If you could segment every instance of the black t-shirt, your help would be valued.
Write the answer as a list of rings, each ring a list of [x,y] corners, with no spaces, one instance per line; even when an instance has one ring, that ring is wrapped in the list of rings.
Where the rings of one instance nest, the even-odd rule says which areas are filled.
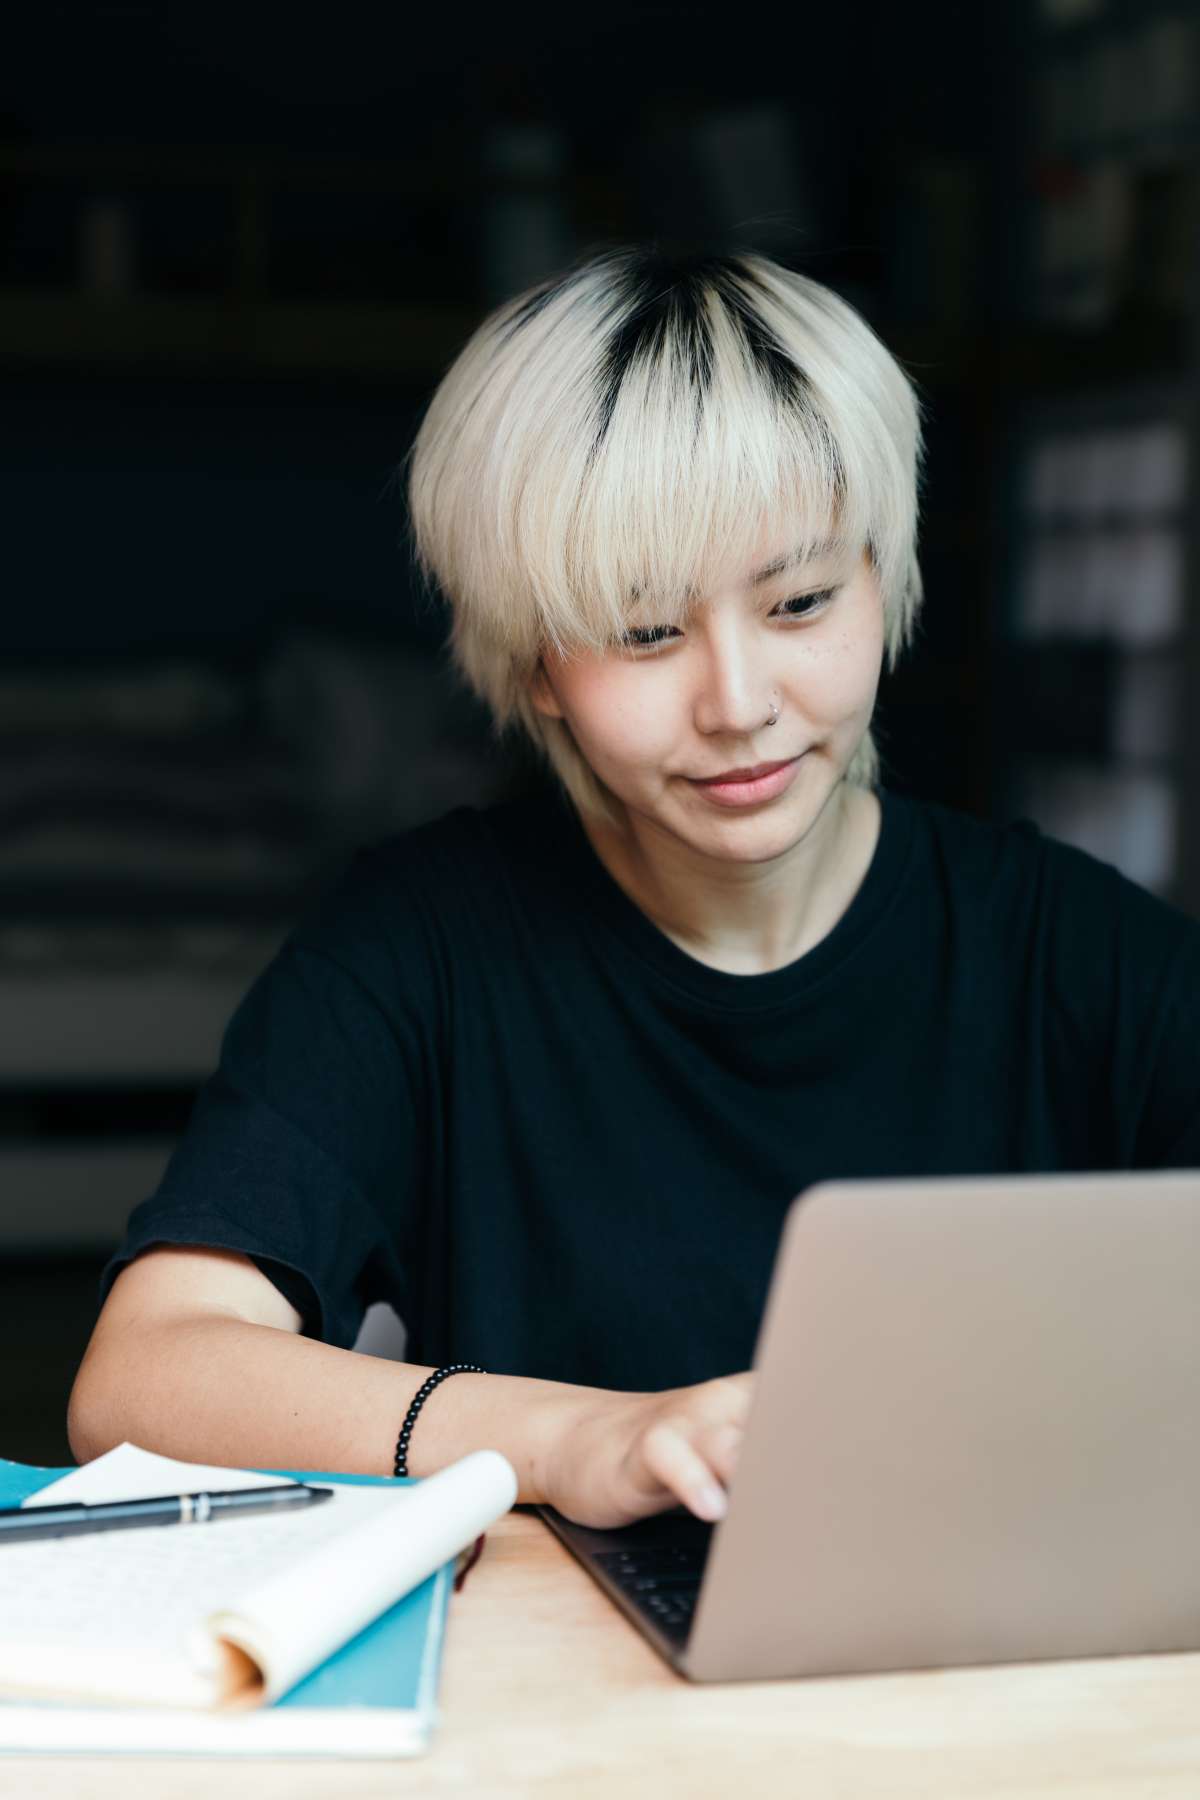
[[[1200,925],[1090,855],[1043,836],[1029,821],[1003,826],[883,791],[881,836],[865,880],[832,932],[793,964],[763,975],[732,975],[696,961],[651,923],[608,874],[559,791],[542,786],[515,802],[467,809],[360,850],[245,995],[157,1193],[137,1207],[101,1290],[136,1252],[156,1243],[215,1246],[249,1254],[300,1310],[308,1333],[349,1347],[369,1303],[391,1301],[409,1329],[407,1356],[426,1365],[466,1359],[493,1371],[644,1391],[748,1368],[785,1212],[796,1193],[821,1179],[1200,1166]]]

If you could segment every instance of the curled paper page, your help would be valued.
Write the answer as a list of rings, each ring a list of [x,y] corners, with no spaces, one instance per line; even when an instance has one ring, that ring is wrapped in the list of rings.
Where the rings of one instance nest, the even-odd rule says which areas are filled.
[[[476,1451],[395,1497],[392,1505],[364,1519],[361,1525],[244,1592],[226,1608],[207,1617],[195,1656],[212,1670],[223,1704],[239,1707],[272,1702],[467,1545],[513,1506],[519,1486],[512,1465],[497,1451]]]

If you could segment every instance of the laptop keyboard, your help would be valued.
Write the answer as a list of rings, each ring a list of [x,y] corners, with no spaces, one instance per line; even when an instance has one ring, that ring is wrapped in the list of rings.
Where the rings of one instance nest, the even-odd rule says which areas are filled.
[[[636,1607],[676,1644],[686,1643],[700,1586],[708,1548],[707,1544],[667,1544],[625,1548],[603,1552],[593,1552],[592,1559]]]

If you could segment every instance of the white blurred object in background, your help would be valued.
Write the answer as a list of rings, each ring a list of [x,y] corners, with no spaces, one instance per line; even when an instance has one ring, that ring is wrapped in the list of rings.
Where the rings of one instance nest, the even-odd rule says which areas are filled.
[[[1107,770],[1036,763],[1026,769],[1019,788],[1018,813],[1032,817],[1046,834],[1074,845],[1119,869],[1122,873],[1154,893],[1165,893],[1173,878],[1176,857],[1177,801],[1172,783],[1159,774],[1126,770]]]

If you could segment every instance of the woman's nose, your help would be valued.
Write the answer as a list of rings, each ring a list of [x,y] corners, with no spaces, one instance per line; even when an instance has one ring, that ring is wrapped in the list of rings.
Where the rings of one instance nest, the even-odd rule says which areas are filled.
[[[734,636],[727,636],[707,646],[699,668],[693,706],[696,728],[706,734],[746,737],[756,733],[770,715],[773,688],[770,671],[744,640]]]

